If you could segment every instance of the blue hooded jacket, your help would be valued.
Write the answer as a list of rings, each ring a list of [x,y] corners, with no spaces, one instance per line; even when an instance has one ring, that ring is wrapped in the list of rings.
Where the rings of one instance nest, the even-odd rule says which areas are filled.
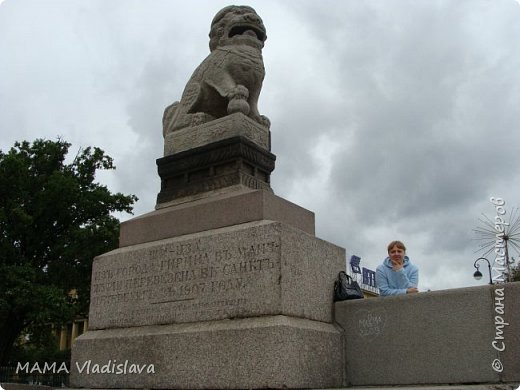
[[[379,289],[381,296],[386,296],[406,294],[406,290],[411,287],[417,288],[418,284],[418,268],[410,262],[409,256],[404,256],[403,267],[398,271],[393,271],[390,257],[387,257],[381,265],[376,268],[376,284]]]

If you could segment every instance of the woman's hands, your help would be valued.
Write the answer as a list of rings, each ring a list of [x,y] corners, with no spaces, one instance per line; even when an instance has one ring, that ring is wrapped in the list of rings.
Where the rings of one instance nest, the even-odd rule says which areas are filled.
[[[394,271],[398,271],[403,268],[403,265],[404,261],[402,257],[392,257],[391,260],[392,266],[392,270]]]

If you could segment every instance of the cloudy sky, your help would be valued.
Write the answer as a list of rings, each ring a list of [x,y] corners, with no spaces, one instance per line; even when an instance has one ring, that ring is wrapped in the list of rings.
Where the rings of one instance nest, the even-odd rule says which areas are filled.
[[[520,4],[513,0],[382,0],[378,1],[342,0],[299,1],[251,0],[246,3],[254,7],[265,22],[268,38],[263,52],[266,74],[259,104],[260,112],[271,119],[272,151],[278,157],[271,184],[276,194],[315,212],[317,235],[363,258],[360,265],[373,269],[384,259],[388,242],[397,238],[405,242],[410,257],[420,268],[420,290],[455,288],[487,283],[487,269],[481,282],[473,280],[473,262],[479,255],[475,232],[482,213],[494,219],[495,209],[488,199],[492,196],[504,198],[508,214],[520,204],[520,171],[518,162],[520,147]],[[230,2],[218,0],[179,1],[175,0],[0,0],[0,149],[6,151],[18,140],[62,138],[73,144],[72,151],[88,146],[99,146],[114,158],[118,170],[97,175],[113,191],[136,194],[140,199],[135,208],[136,216],[152,210],[160,184],[154,160],[162,156],[162,116],[164,108],[178,98],[195,67],[207,56],[209,24],[216,12]]]

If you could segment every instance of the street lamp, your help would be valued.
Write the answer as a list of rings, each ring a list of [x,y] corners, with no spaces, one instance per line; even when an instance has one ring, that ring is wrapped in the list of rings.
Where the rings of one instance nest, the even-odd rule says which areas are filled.
[[[492,286],[493,282],[491,276],[491,267],[490,263],[488,259],[483,257],[480,257],[475,261],[474,266],[476,269],[476,271],[473,276],[476,280],[480,280],[481,279],[483,275],[482,274],[479,270],[479,265],[476,264],[480,261],[478,260],[484,260],[488,263],[489,277],[489,284],[491,284]]]

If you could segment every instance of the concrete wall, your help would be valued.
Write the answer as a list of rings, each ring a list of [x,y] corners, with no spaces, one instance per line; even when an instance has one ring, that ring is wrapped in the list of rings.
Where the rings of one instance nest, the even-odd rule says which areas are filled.
[[[520,282],[501,285],[476,287],[429,292],[403,296],[340,302],[335,304],[335,319],[345,331],[346,386],[383,385],[497,383],[520,382]],[[501,325],[502,321],[510,325]]]

